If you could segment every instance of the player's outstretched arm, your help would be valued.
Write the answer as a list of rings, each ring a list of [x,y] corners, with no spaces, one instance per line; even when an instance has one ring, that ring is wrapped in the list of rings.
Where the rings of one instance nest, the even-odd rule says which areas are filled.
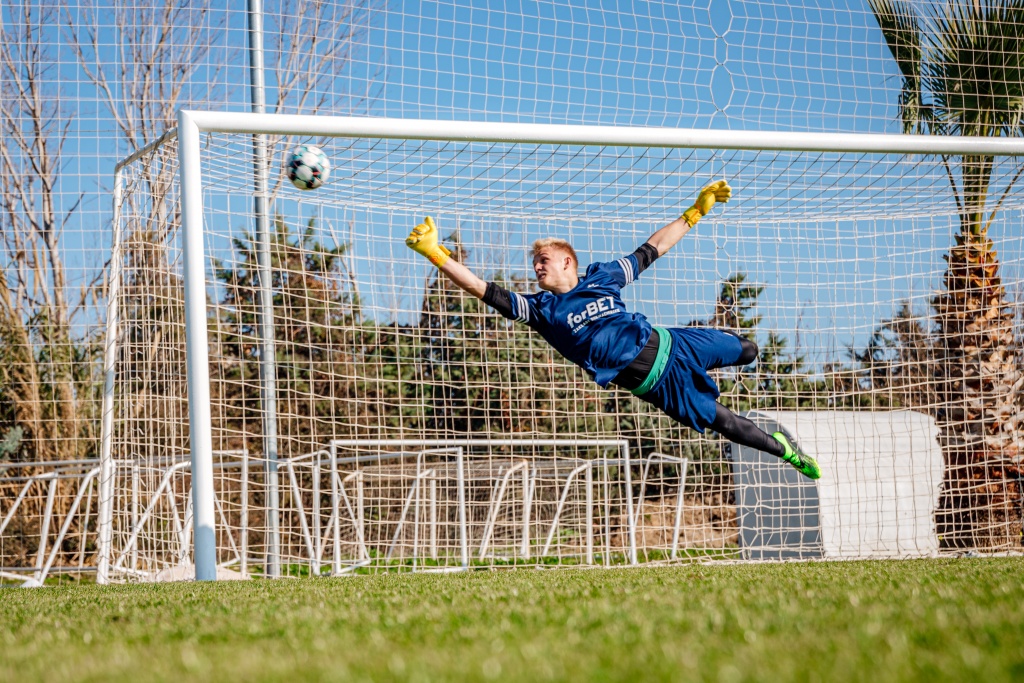
[[[716,203],[726,203],[732,195],[732,190],[725,180],[720,180],[709,185],[702,189],[693,205],[676,220],[660,229],[649,238],[648,243],[656,248],[660,257],[670,249],[705,215],[713,208]]]
[[[439,232],[432,218],[427,216],[424,221],[413,229],[406,240],[407,246],[425,257],[458,286],[469,294],[482,299],[487,287],[486,283],[466,267],[460,263],[450,258],[451,252],[440,243]]]

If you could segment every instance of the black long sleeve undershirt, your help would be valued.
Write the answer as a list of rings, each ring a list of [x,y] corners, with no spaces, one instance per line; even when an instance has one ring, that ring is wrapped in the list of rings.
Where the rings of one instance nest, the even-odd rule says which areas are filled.
[[[487,282],[485,292],[481,300],[486,304],[496,310],[502,315],[507,318],[512,318],[512,312],[511,295],[509,291],[493,282]]]
[[[638,263],[638,267],[637,276],[648,268],[659,256],[656,248],[648,242],[645,242],[632,253],[636,256]]]

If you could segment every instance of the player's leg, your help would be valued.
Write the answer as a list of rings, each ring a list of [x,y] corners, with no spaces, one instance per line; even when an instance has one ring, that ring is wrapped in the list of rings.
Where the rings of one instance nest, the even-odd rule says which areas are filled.
[[[700,432],[709,427],[734,442],[769,453],[787,461],[808,477],[817,478],[821,475],[816,462],[792,446],[783,434],[769,435],[760,429],[751,421],[736,415],[717,402],[719,391],[717,385],[704,368],[721,367],[743,361],[751,362],[757,351],[755,344],[743,345],[739,336],[708,328],[676,328],[666,331],[673,340],[670,360],[658,382],[639,398],[656,406],[671,418]]]
[[[710,428],[735,443],[757,449],[785,460],[803,474],[813,479],[820,478],[820,468],[814,459],[793,446],[781,431],[770,435],[760,429],[751,421],[735,414],[720,404],[716,404],[716,413],[714,421],[710,424]]]
[[[730,332],[726,331],[726,334],[730,334],[734,336],[739,340],[741,348],[741,352],[736,361],[730,365],[739,366],[747,366],[754,362],[759,357],[759,349],[756,343],[750,340]]]
[[[707,371],[724,367],[749,365],[757,359],[759,351],[756,343],[732,332],[706,327],[677,328],[679,341],[685,346],[683,351],[686,356]]]
[[[785,448],[783,444],[756,426],[753,422],[748,419],[733,413],[719,403],[716,407],[715,419],[710,425],[711,429],[735,443],[753,448],[781,458],[785,453]]]

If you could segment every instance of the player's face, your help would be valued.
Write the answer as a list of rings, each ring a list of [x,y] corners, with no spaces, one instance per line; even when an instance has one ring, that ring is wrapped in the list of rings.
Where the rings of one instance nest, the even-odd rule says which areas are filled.
[[[550,247],[542,249],[534,258],[533,265],[539,288],[555,293],[565,293],[574,287],[578,281],[576,270],[571,257],[565,252],[559,249]]]

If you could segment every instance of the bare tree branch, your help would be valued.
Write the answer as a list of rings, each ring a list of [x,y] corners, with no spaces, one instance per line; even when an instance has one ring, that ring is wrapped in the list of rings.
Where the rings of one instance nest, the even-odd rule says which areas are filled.
[[[76,355],[71,332],[72,311],[68,304],[66,271],[62,251],[62,232],[80,205],[81,198],[68,204],[57,193],[63,153],[69,135],[71,119],[61,108],[49,75],[57,66],[44,32],[52,28],[57,14],[53,7],[22,0],[7,15],[17,19],[0,27],[0,128],[5,144],[0,145],[0,214],[4,229],[0,256],[3,260],[0,288],[3,346],[0,361],[5,365],[8,397],[13,403],[13,420],[27,429],[28,459],[79,456],[79,411],[73,363]]]
[[[354,2],[338,4],[314,0],[299,0],[291,13],[282,14],[279,30],[270,34],[268,51],[276,56],[271,69],[276,83],[273,100],[267,107],[271,113],[291,113],[316,114],[326,110],[331,114],[353,110],[364,98],[353,99],[347,94],[333,94],[333,82],[352,58],[354,47],[362,43],[368,27],[367,18],[373,9],[385,4],[387,0],[358,0]],[[285,175],[279,171],[284,166],[284,157],[291,145],[291,137],[268,136],[268,160],[271,182],[270,192],[272,199],[279,191]]]

